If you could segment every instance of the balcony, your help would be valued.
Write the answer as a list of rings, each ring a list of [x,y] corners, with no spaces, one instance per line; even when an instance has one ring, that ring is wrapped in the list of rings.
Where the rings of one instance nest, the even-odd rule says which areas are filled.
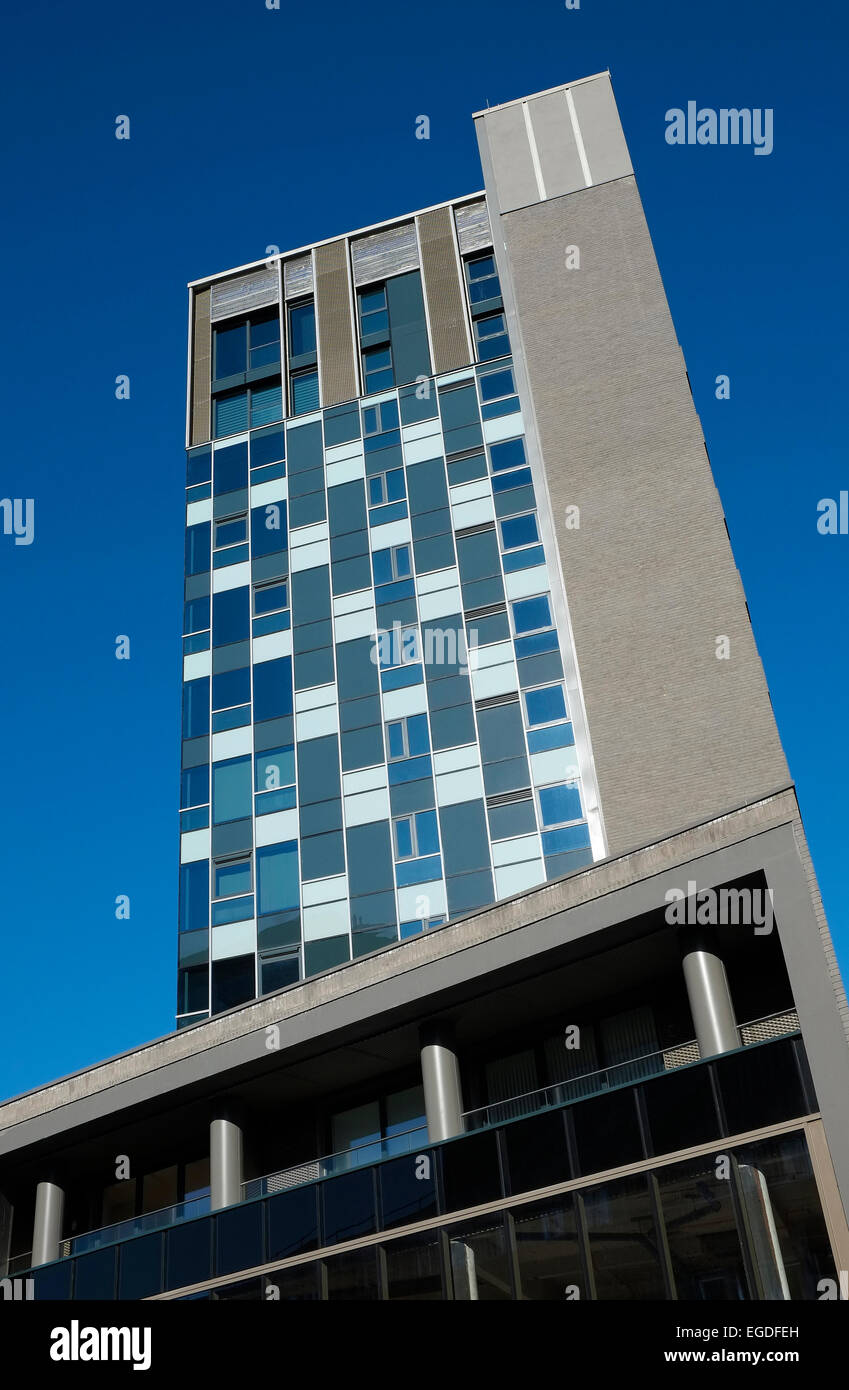
[[[563,1087],[552,1087],[468,1114],[466,1134],[432,1146],[421,1129],[297,1166],[244,1184],[242,1203],[213,1214],[173,1207],[66,1241],[67,1257],[34,1271],[37,1298],[144,1298],[374,1233],[554,1185],[800,1117],[817,1110],[803,1046],[791,1014],[745,1026],[753,1037],[783,1029],[786,1036],[758,1041],[709,1061],[685,1061],[682,1047],[591,1074],[592,1090],[580,1096],[556,1096]],[[421,1158],[426,1158],[427,1179],[420,1178]],[[518,1108],[518,1114],[503,1115],[504,1106]]]

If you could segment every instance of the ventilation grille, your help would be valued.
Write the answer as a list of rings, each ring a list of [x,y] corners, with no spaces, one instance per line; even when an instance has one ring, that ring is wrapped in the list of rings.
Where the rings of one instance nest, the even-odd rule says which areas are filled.
[[[455,209],[455,218],[460,255],[464,255],[493,245],[493,241],[485,199]]]
[[[781,1037],[799,1030],[800,1026],[797,1012],[793,1009],[740,1027],[741,1042],[746,1046]]]
[[[284,280],[285,298],[289,299],[312,294],[314,289],[312,259],[311,252],[303,256],[288,262],[284,266]]]
[[[415,224],[411,223],[376,233],[352,242],[351,249],[355,285],[359,286],[418,268],[419,260]]]
[[[701,1061],[701,1055],[699,1047],[695,1041],[665,1050],[662,1053],[664,1069],[669,1071]]]
[[[276,267],[270,270],[266,269],[211,286],[211,320],[214,322],[275,303],[278,299],[278,273]]]

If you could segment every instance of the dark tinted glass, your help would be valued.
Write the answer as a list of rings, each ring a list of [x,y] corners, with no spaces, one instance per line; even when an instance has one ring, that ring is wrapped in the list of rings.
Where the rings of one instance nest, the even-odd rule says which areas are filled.
[[[581,1256],[573,1199],[569,1194],[516,1208],[513,1213],[521,1299],[536,1301],[572,1301],[589,1297]]]
[[[262,1236],[262,1203],[252,1202],[221,1211],[216,1218],[216,1274],[232,1273],[263,1263]]]
[[[430,1231],[418,1235],[387,1243],[384,1249],[388,1299],[396,1301],[440,1301],[443,1296],[441,1246],[438,1234]]]
[[[764,1298],[771,1299],[816,1300],[823,1294],[818,1285],[821,1279],[836,1279],[833,1258],[804,1135],[798,1132],[757,1142],[735,1151],[742,1200],[746,1208],[762,1281]],[[778,1240],[780,1258],[775,1255],[774,1235]]]
[[[805,1099],[795,1060],[793,1040],[787,1039],[735,1053],[717,1060],[714,1064],[719,1082],[729,1134],[764,1126],[806,1113]]]
[[[746,1300],[749,1293],[732,1199],[732,1183],[726,1178],[717,1178],[716,1156],[711,1154],[689,1161],[658,1168],[656,1174],[660,1203],[678,1299],[690,1301]]]
[[[437,1214],[435,1161],[430,1153],[410,1153],[381,1165],[378,1170],[383,1227],[388,1227],[426,1219]]]
[[[255,997],[255,959],[253,954],[212,962],[212,1011],[216,1013],[232,1008]]]
[[[655,1154],[661,1154],[707,1142],[719,1136],[720,1131],[707,1067],[695,1067],[673,1073],[644,1085],[643,1092],[648,1118],[652,1145]]]
[[[321,1184],[324,1218],[324,1244],[331,1244],[368,1234],[376,1229],[376,1219],[373,1170],[367,1169],[349,1173]]]
[[[628,1088],[582,1102],[571,1108],[578,1153],[579,1171],[584,1175],[636,1161],[644,1156],[638,1124],[634,1092]]]
[[[68,1259],[33,1271],[35,1301],[62,1300],[69,1300],[71,1295],[71,1277],[74,1261]]]
[[[555,1184],[567,1180],[571,1177],[563,1114],[557,1111],[508,1124],[503,1130],[502,1141],[505,1147],[510,1192],[516,1194]]]
[[[216,1288],[210,1292],[211,1301],[243,1302],[250,1301],[261,1301],[263,1297],[263,1282],[260,1276]]]
[[[664,1300],[666,1294],[646,1176],[640,1175],[619,1180],[588,1190],[583,1196],[597,1299],[602,1300]]]
[[[172,1290],[208,1279],[211,1274],[211,1219],[189,1222],[176,1226],[166,1233],[166,1289]]]
[[[112,1246],[78,1257],[75,1262],[74,1300],[111,1300],[115,1298],[115,1287],[117,1247]]]
[[[317,1189],[312,1185],[276,1195],[268,1200],[268,1259],[285,1259],[318,1247],[318,1226]]]
[[[266,1277],[265,1284],[266,1292],[265,1297],[270,1301],[268,1290],[273,1287],[272,1297],[276,1301],[316,1301],[320,1299],[319,1266],[317,1262],[310,1264],[273,1272]]]
[[[489,1131],[470,1135],[445,1145],[440,1149],[442,1176],[443,1210],[450,1211],[496,1200],[502,1195],[498,1152],[495,1131]]]
[[[509,1301],[512,1296],[511,1266],[502,1213],[495,1214],[447,1228],[449,1243],[449,1256],[454,1296],[456,1301]]]
[[[375,1249],[371,1248],[340,1255],[326,1261],[327,1300],[372,1301],[379,1298],[377,1254]]]
[[[145,1298],[161,1291],[163,1286],[163,1234],[158,1232],[128,1242],[120,1248],[118,1298],[124,1300],[133,1300]]]

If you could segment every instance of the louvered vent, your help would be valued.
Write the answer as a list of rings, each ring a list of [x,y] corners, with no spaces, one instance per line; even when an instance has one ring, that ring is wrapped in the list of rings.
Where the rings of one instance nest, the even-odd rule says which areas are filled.
[[[211,318],[214,322],[275,303],[278,299],[278,273],[276,267],[270,270],[266,269],[216,284],[211,287]]]
[[[455,217],[460,255],[464,255],[491,246],[493,242],[487,209],[485,200],[455,208]]]
[[[355,285],[359,286],[418,268],[419,260],[415,226],[413,222],[375,233],[352,242],[351,249]]]
[[[314,289],[312,262],[312,257],[310,253],[284,264],[284,278],[285,298],[289,299],[312,294]]]

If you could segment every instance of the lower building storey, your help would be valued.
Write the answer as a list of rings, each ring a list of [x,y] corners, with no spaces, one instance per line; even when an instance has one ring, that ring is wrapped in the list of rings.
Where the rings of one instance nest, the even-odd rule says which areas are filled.
[[[835,986],[792,793],[782,792],[717,820],[600,864],[0,1105],[0,1270],[4,1291],[22,1279],[35,1299],[392,1300],[812,1300],[836,1296],[849,1257],[847,1120],[849,1060],[842,995]]]

